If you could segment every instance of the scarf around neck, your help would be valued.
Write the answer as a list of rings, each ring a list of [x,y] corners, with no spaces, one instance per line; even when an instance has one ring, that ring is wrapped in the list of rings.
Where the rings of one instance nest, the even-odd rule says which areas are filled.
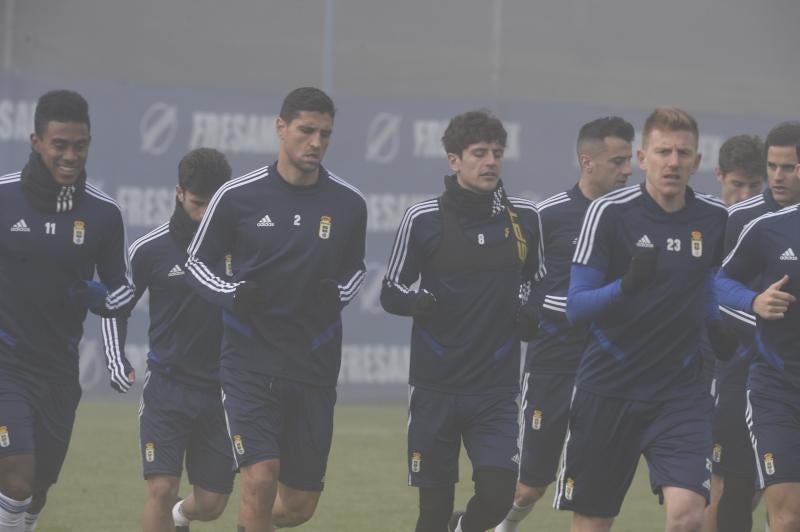
[[[180,249],[186,251],[195,233],[199,226],[199,222],[193,221],[186,212],[176,197],[175,202],[175,208],[169,223],[169,231],[171,236]]]
[[[471,218],[489,218],[503,212],[508,201],[503,186],[502,181],[499,181],[495,190],[488,194],[479,194],[465,189],[458,184],[457,179],[455,175],[448,175],[444,177],[445,191],[442,198],[453,206],[459,214]]]
[[[85,169],[80,175],[74,184],[64,186],[57,183],[48,169],[44,166],[39,155],[32,151],[28,162],[22,170],[20,175],[23,194],[38,211],[49,213],[69,212],[73,207],[85,188],[86,178]]]

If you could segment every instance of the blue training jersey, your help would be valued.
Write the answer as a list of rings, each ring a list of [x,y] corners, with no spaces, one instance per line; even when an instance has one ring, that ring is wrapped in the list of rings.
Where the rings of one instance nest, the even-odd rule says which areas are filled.
[[[787,274],[790,281],[781,289],[800,299],[800,211],[800,206],[790,206],[775,212],[764,214],[746,225],[733,249],[723,263],[720,276],[737,282],[742,289],[751,295],[739,299],[740,304],[734,305],[740,310],[749,310],[754,295],[761,292]],[[781,320],[767,320],[757,317],[756,347],[760,356],[756,357],[751,365],[748,388],[767,394],[779,394],[787,389],[796,393],[800,388],[800,311],[794,302]],[[745,285],[757,280],[753,291]]]
[[[726,210],[722,202],[710,196],[700,194],[687,187],[685,206],[677,212],[666,213],[650,196],[643,184],[620,189],[592,202],[585,216],[574,258],[567,312],[577,317],[581,312],[578,303],[577,268],[593,272],[603,290],[611,294],[604,305],[588,314],[591,334],[576,377],[576,385],[597,394],[637,400],[662,400],[694,393],[707,394],[703,381],[700,351],[701,333],[712,308],[716,312],[711,276],[721,259]],[[619,284],[637,250],[658,247],[656,276],[652,283],[635,295],[622,295]]]
[[[221,365],[309,384],[335,386],[341,362],[342,325],[340,310],[317,305],[316,298],[320,281],[330,279],[337,281],[341,306],[353,300],[363,282],[365,273],[364,259],[367,213],[365,200],[358,189],[321,167],[319,180],[311,186],[294,186],[285,181],[273,164],[226,183],[214,195],[189,249],[186,266],[191,274],[188,279],[201,295],[223,307],[224,334]],[[241,281],[254,281],[260,289],[263,302],[250,317],[233,314],[233,296]],[[229,280],[216,268],[230,251],[235,268],[233,280]]]
[[[548,198],[537,204],[542,223],[542,242],[546,251],[547,273],[544,278],[533,286],[529,304],[537,305],[540,316],[540,327],[539,336],[528,343],[525,364],[526,372],[575,374],[586,343],[588,330],[585,325],[571,325],[565,316],[571,264],[584,215],[590,203],[576,183],[571,189]]]
[[[0,177],[0,364],[7,369],[14,369],[51,378],[78,378],[78,346],[82,336],[87,307],[73,301],[70,292],[81,281],[92,280],[96,272],[109,293],[105,301],[106,312],[126,314],[132,303],[133,289],[127,266],[125,234],[120,208],[111,198],[89,183],[75,195],[73,208],[62,212],[42,212],[33,207],[22,191],[20,173]]]
[[[444,217],[439,200],[433,199],[415,204],[406,211],[396,235],[380,300],[387,310],[400,315],[410,315],[409,307],[417,294],[411,286],[419,280],[419,288],[429,291],[436,299],[435,313],[429,319],[414,318],[412,327],[409,383],[417,387],[453,393],[475,393],[499,389],[519,389],[520,341],[515,329],[516,314],[520,305],[520,286],[545,274],[538,212],[533,202],[513,197],[508,199],[519,218],[519,225],[527,242],[527,254],[524,263],[504,269],[464,266],[463,271],[439,272],[433,263],[443,242]],[[466,245],[494,256],[504,253],[514,234],[507,211],[503,210],[492,216],[473,218],[458,216],[459,234],[451,234],[447,238],[460,239],[466,237]],[[510,253],[516,257],[516,248],[512,244]]]
[[[135,290],[135,302],[140,299],[146,289],[149,293],[149,351],[147,357],[148,368],[185,384],[196,387],[214,387],[219,385],[219,362],[222,334],[222,309],[205,300],[193,290],[187,280],[185,265],[187,254],[174,239],[168,221],[137,240],[130,246],[129,255]],[[108,364],[111,369],[121,368],[127,331],[127,318],[103,318],[102,323],[103,337]],[[229,259],[215,270],[225,277],[232,276],[231,263]]]

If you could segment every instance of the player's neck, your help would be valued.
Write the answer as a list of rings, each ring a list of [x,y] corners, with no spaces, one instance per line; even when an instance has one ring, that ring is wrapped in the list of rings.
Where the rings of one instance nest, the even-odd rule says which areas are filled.
[[[681,210],[686,205],[686,187],[682,188],[680,193],[673,195],[666,195],[661,193],[646,180],[645,181],[645,187],[647,192],[657,205],[659,205],[664,212],[671,213]]]
[[[598,187],[592,184],[588,179],[581,176],[578,182],[578,187],[583,196],[589,200],[592,201],[604,195],[607,192],[602,190]]]
[[[319,165],[313,172],[304,172],[293,165],[287,162],[283,159],[279,157],[277,163],[277,170],[281,177],[288,183],[294,186],[310,186],[315,184],[318,182],[320,174],[320,169]]]

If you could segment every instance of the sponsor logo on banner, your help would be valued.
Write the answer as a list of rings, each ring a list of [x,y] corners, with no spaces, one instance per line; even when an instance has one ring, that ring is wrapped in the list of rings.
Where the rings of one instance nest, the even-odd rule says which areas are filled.
[[[120,186],[116,193],[116,200],[122,211],[126,227],[153,227],[162,223],[170,218],[174,209],[175,201],[175,188],[162,187]]]
[[[176,106],[161,102],[156,102],[150,106],[144,114],[140,122],[141,146],[140,148],[142,152],[152,155],[160,155],[165,153],[170,147],[175,137],[178,126],[178,115]]]
[[[381,163],[388,163],[394,160],[399,151],[400,143],[400,127],[402,120],[401,115],[385,112],[376,115],[370,124],[367,136],[366,155],[366,160]]]
[[[420,158],[443,158],[445,155],[441,139],[450,120],[415,120],[413,124],[414,146],[413,156]],[[503,124],[507,132],[506,146],[504,156],[504,160],[516,160],[520,159],[521,125],[516,122],[504,122]]]
[[[36,105],[36,101],[18,101],[7,99],[0,99],[0,141],[15,141],[28,142],[30,134],[34,131],[34,117]]]
[[[258,155],[277,154],[279,147],[279,141],[276,130],[276,124],[277,116],[239,113],[219,113],[198,111],[193,113],[192,122],[192,130],[188,146],[189,150],[200,147],[214,148],[229,155],[234,154],[254,154]]]

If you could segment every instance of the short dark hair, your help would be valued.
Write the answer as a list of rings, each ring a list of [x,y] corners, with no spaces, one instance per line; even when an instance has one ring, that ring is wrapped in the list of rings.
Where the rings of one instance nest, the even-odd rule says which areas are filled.
[[[658,107],[648,117],[645,122],[642,135],[642,148],[646,147],[649,141],[649,136],[653,130],[668,131],[686,131],[692,133],[695,137],[696,145],[699,141],[699,129],[696,121],[688,112],[676,107]]]
[[[179,185],[184,190],[200,196],[212,196],[222,184],[231,178],[231,168],[224,154],[215,149],[209,148],[198,148],[191,151],[182,158],[178,165]]]
[[[718,163],[719,171],[723,176],[734,171],[740,171],[746,176],[764,178],[766,174],[766,170],[764,144],[758,136],[742,135],[737,135],[726,140],[719,149]]]
[[[767,135],[764,145],[764,149],[765,157],[771,146],[794,146],[796,149],[798,160],[800,160],[800,122],[793,121],[791,122],[784,122],[773,128]]]
[[[316,112],[323,114],[328,114],[334,119],[336,111],[332,99],[323,91],[314,87],[301,87],[291,91],[285,98],[282,104],[280,112],[280,117],[288,124],[303,111]]]
[[[632,142],[635,134],[633,125],[621,117],[615,116],[609,116],[596,119],[583,125],[580,129],[577,140],[577,148],[580,155],[581,144],[587,141],[602,141],[608,137],[619,138],[627,142]]]
[[[501,121],[484,110],[464,112],[451,119],[441,139],[446,153],[453,153],[460,157],[465,149],[471,145],[481,142],[496,142],[505,148],[507,137],[507,133]]]
[[[90,122],[87,102],[79,93],[68,90],[54,90],[46,93],[39,98],[34,115],[34,129],[37,136],[41,136],[49,122],[70,122],[85,123],[90,129]]]

